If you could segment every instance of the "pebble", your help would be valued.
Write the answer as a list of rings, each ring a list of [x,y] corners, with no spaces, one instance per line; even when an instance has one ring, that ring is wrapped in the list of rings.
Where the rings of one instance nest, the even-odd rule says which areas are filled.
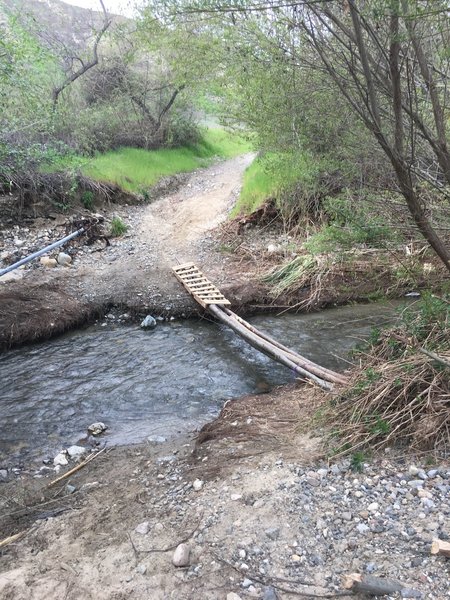
[[[56,259],[51,258],[47,257],[41,257],[40,260],[40,262],[44,267],[49,268],[55,268],[57,265],[58,264]]]
[[[151,443],[163,443],[167,441],[167,438],[163,436],[156,435],[152,435],[147,437],[147,441]]]
[[[242,583],[242,587],[245,589],[250,587],[253,583],[253,581],[251,579],[245,578]]]
[[[68,266],[70,265],[72,261],[72,257],[66,253],[62,252],[61,251],[58,255],[57,260],[58,264],[62,265],[63,266]]]
[[[242,600],[241,596],[233,592],[229,592],[226,597],[226,600]]]
[[[263,595],[263,600],[278,600],[278,598],[275,589],[271,586],[267,586],[264,588]]]
[[[369,504],[368,509],[370,512],[374,512],[378,511],[379,507],[379,504],[376,502],[372,502],[374,503]]]
[[[280,528],[278,527],[272,527],[265,530],[265,533],[269,539],[273,540],[274,541],[278,539],[280,535]]]
[[[237,494],[235,493],[230,495],[230,499],[233,501],[237,501],[243,498],[241,494]]]
[[[198,492],[201,490],[202,490],[204,483],[202,480],[198,479],[196,479],[193,483],[193,487],[194,491]]]
[[[136,526],[135,531],[135,532],[139,534],[144,535],[148,534],[148,533],[150,529],[150,525],[148,521],[144,521]]]
[[[182,543],[177,546],[173,555],[172,561],[175,567],[184,567],[189,565],[190,553],[190,549],[189,545],[185,543]]]
[[[137,572],[143,575],[146,573],[147,569],[146,565],[140,564],[136,567],[136,572]]]
[[[0,478],[5,479],[7,479],[8,475],[8,471],[5,469],[0,469]]]

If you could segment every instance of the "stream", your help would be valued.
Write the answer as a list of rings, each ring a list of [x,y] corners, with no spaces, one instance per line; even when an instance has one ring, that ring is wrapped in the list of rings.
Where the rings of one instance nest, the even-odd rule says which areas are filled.
[[[226,400],[293,381],[295,376],[287,369],[254,350],[226,328],[201,319],[160,323],[154,330],[144,331],[137,325],[97,325],[70,333],[48,342],[31,345],[0,355],[0,465],[22,465],[27,461],[52,457],[60,450],[86,437],[86,429],[92,422],[103,421],[109,428],[103,438],[110,444],[139,443],[153,436],[170,437],[179,433],[194,430],[217,415]],[[343,371],[348,363],[348,352],[359,342],[368,338],[372,327],[385,325],[395,319],[400,302],[342,307],[311,314],[265,315],[251,318],[252,324],[309,358],[329,368]]]

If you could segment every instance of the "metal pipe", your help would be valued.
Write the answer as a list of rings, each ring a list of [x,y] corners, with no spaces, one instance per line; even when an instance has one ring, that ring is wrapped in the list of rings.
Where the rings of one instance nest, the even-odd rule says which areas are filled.
[[[83,227],[67,236],[32,254],[5,268],[0,270],[0,277],[8,273],[42,255],[62,245],[86,231]]]

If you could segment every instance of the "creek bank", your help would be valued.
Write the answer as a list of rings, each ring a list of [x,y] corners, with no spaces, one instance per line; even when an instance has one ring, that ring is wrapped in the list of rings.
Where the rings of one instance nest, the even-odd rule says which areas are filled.
[[[0,562],[0,595],[7,600],[25,600],[33,589],[33,600],[64,597],[94,599],[128,598],[224,600],[228,597],[288,599],[294,591],[322,596],[342,590],[342,577],[354,572],[398,580],[413,594],[406,597],[440,600],[450,592],[445,558],[430,555],[432,539],[447,536],[450,528],[450,465],[426,465],[420,458],[388,451],[361,465],[362,472],[352,471],[349,458],[330,465],[325,458],[321,439],[308,423],[321,401],[321,391],[295,385],[229,402],[220,416],[196,438],[185,436],[167,442],[112,449],[54,488],[49,498],[48,476],[37,479],[23,475],[2,486],[3,502],[1,518],[4,533],[27,531],[22,539],[5,547]],[[27,487],[34,485],[36,505],[27,509],[25,499]],[[174,566],[174,552],[183,543],[183,566]],[[39,518],[30,520],[26,510]],[[301,418],[304,427],[300,433],[298,423]],[[343,598],[363,598],[357,594]]]

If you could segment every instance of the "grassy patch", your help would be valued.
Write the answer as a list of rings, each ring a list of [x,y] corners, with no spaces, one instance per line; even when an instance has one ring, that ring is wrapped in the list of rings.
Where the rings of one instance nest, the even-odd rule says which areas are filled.
[[[156,150],[146,150],[134,148],[125,148],[97,155],[92,158],[84,158],[77,156],[71,156],[54,162],[46,169],[50,171],[79,169],[86,176],[98,181],[115,184],[127,192],[142,193],[163,177],[194,170],[209,163],[214,157],[230,158],[251,150],[251,144],[237,133],[231,133],[221,129],[207,129],[203,131],[202,139],[194,145],[180,148],[164,148]]]
[[[293,208],[298,212],[306,209],[312,200],[323,193],[320,174],[324,169],[333,167],[311,156],[308,152],[301,151],[293,153],[268,153],[256,159],[248,168],[245,173],[241,193],[230,217],[249,214],[253,212],[263,205],[266,200],[274,199],[279,209],[289,215]]]

